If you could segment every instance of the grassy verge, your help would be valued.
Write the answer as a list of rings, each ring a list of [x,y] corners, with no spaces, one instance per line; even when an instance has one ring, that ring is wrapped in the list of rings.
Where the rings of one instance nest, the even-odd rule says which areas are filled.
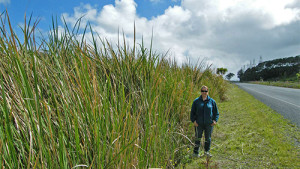
[[[195,168],[300,168],[300,163],[299,159],[300,153],[300,135],[299,128],[291,124],[280,115],[247,93],[235,86],[232,86],[229,90],[229,100],[225,102],[219,103],[220,115],[220,120],[217,126],[215,127],[212,139],[212,147],[211,151],[214,156],[209,162],[206,158],[196,159],[185,165],[182,165],[178,168],[185,168],[190,169]]]
[[[265,85],[273,86],[284,87],[293,88],[300,89],[300,82],[296,82],[284,81],[254,81],[250,83]]]

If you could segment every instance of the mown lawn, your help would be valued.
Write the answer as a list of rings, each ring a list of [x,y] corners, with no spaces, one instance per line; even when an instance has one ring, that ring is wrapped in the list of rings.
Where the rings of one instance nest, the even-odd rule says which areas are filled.
[[[218,125],[215,127],[212,139],[212,145],[211,152],[214,156],[209,160],[205,158],[193,159],[189,164],[182,164],[177,168],[186,168],[190,169],[195,168],[300,168],[300,151],[299,147],[300,143],[300,135],[299,128],[286,120],[279,114],[233,84],[228,93],[228,101],[219,103],[220,115],[220,119]],[[189,155],[184,158],[191,158]]]

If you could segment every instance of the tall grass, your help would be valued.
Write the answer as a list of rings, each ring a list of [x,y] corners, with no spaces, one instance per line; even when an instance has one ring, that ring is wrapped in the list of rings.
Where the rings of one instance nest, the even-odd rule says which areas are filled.
[[[130,48],[124,41],[123,45],[114,46],[101,38],[94,33],[92,43],[86,43],[84,37],[78,40],[79,21],[71,31],[65,24],[64,32],[59,33],[57,24],[54,20],[48,38],[41,39],[37,43],[35,36],[37,22],[25,21],[25,25],[22,29],[24,36],[24,43],[19,39],[13,31],[9,21],[9,16],[3,14],[1,18],[0,59],[1,83],[0,144],[0,168],[75,168],[79,167],[94,168],[135,168],[158,167],[174,167],[175,163],[180,161],[182,150],[191,145],[187,131],[191,129],[189,119],[190,106],[192,102],[199,94],[199,90],[202,85],[207,85],[212,89],[210,95],[215,98],[223,99],[226,88],[226,82],[220,77],[215,75],[212,69],[202,62],[194,66],[188,63],[178,66],[175,61],[168,60],[164,55],[158,54],[147,48],[142,43]],[[93,31],[87,26],[84,32]]]

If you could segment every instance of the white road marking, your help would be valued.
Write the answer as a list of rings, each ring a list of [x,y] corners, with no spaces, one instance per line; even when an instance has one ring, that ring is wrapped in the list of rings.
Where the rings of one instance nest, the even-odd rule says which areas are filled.
[[[280,99],[269,95],[263,94],[265,93],[258,92],[247,87],[244,87],[243,85],[243,87],[248,89],[257,93],[259,93],[264,95],[278,100],[292,105],[297,107],[300,108],[300,106],[294,104]]]

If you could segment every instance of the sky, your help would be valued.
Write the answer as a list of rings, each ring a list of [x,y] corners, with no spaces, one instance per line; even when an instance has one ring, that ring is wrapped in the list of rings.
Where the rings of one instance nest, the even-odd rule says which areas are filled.
[[[136,27],[136,42],[141,44],[142,38],[146,47],[150,47],[151,38],[153,33],[153,49],[159,53],[164,54],[168,52],[167,57],[176,60],[179,65],[188,62],[195,64],[199,61],[204,61],[215,68],[223,67],[228,69],[228,73],[231,72],[235,74],[244,66],[254,62],[257,64],[261,57],[263,61],[300,55],[300,0],[188,0],[0,0],[0,7],[1,13],[7,9],[13,28],[17,33],[21,33],[20,26],[24,25],[24,15],[30,16],[32,13],[32,18],[40,20],[38,27],[39,31],[43,34],[49,32],[52,22],[52,17],[56,18],[61,21],[62,17],[71,28],[81,16],[81,30],[83,30],[86,24],[90,23],[94,31],[111,42],[116,44],[119,32],[124,33],[129,44],[133,44],[134,30],[134,22]],[[59,22],[60,27],[63,27],[62,22]],[[91,38],[88,32],[86,38]],[[233,79],[237,79],[236,75]]]

